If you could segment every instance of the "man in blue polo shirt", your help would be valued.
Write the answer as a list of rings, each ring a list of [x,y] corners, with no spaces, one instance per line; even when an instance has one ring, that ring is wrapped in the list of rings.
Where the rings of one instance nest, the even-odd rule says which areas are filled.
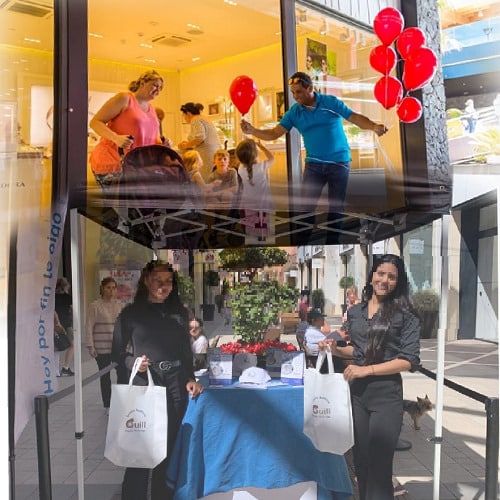
[[[295,102],[273,129],[257,129],[248,122],[242,119],[241,126],[243,132],[268,141],[274,140],[288,132],[294,127],[300,132],[303,137],[306,154],[301,195],[301,210],[305,212],[314,212],[324,185],[328,183],[329,222],[336,220],[343,211],[351,159],[350,148],[341,122],[344,119],[366,130],[371,130],[379,136],[387,132],[387,128],[382,124],[375,123],[367,117],[355,112],[334,96],[317,93],[314,89],[311,77],[303,72],[296,72],[289,79],[290,89]],[[327,238],[327,242],[337,242]]]

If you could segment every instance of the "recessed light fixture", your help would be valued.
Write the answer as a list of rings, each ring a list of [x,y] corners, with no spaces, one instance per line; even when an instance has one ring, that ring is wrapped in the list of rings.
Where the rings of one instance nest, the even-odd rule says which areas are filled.
[[[322,36],[324,36],[326,35],[328,31],[328,27],[326,19],[324,18],[319,30],[319,34]]]
[[[224,4],[225,3],[232,6],[236,6],[238,4],[232,0],[224,0]]]
[[[101,34],[89,32],[88,35],[90,37],[98,38],[102,38],[105,37]]]
[[[187,26],[192,29],[200,30],[201,28],[200,26],[192,23],[187,23]]]
[[[202,58],[198,57],[194,57],[193,59],[192,57],[192,62],[196,62],[200,60]]]
[[[140,43],[139,46],[146,48],[152,49],[153,47],[153,45],[145,43]]]
[[[145,58],[144,61],[150,63],[156,63],[156,60],[155,59],[151,59]]]
[[[32,38],[25,37],[24,40],[24,41],[34,43],[41,43],[41,40]]]

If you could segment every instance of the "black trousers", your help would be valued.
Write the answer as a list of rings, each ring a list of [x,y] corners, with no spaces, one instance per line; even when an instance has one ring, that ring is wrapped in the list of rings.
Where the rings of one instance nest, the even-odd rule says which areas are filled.
[[[181,424],[188,402],[185,386],[183,370],[179,368],[166,372],[151,370],[155,385],[166,386],[167,392],[168,431],[167,448],[167,458],[152,470],[151,485],[151,500],[169,500],[173,498],[173,492],[166,487],[166,472],[177,434]],[[126,468],[122,487],[122,500],[147,500],[147,493],[150,473],[150,469],[138,468]]]
[[[359,500],[394,500],[392,479],[393,459],[403,420],[403,407],[402,382],[401,375],[396,375],[356,379],[351,385],[351,392],[355,439],[354,454],[354,461],[359,490]]]
[[[100,386],[102,399],[104,408],[110,408],[111,388],[111,380],[110,371],[100,377]],[[111,354],[98,354],[96,358],[95,357],[98,367],[99,371],[107,367],[112,362],[111,358]],[[128,383],[129,378],[128,377],[125,369],[120,366],[116,366],[117,380],[118,383]]]

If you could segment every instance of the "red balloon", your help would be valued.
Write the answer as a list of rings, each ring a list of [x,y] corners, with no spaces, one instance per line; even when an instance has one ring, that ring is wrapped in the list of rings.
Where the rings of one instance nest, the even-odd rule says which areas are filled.
[[[382,45],[379,45],[372,49],[370,53],[369,60],[371,67],[375,70],[385,75],[389,74],[394,68],[396,64],[397,55],[394,49],[390,47]]]
[[[411,52],[405,62],[402,79],[405,87],[408,91],[420,89],[431,81],[435,74],[438,62],[437,58],[433,51],[426,47],[421,47]]]
[[[401,101],[403,94],[403,88],[401,82],[397,78],[390,76],[384,76],[377,81],[374,87],[374,95],[376,99],[385,109],[389,109],[395,106]]]
[[[406,28],[397,39],[396,44],[397,49],[402,58],[405,59],[414,51],[420,48],[425,45],[426,41],[425,35],[421,29],[414,27]]]
[[[396,8],[388,7],[381,10],[374,18],[374,30],[377,35],[384,45],[389,45],[400,35],[403,30],[404,24],[404,19],[401,13]]]
[[[240,75],[233,80],[229,90],[231,99],[233,103],[242,115],[246,114],[249,110],[256,98],[258,93],[256,85],[250,77],[244,75]]]
[[[404,97],[401,102],[397,109],[397,114],[400,120],[404,123],[413,123],[420,119],[423,111],[421,102],[417,98],[413,97]]]

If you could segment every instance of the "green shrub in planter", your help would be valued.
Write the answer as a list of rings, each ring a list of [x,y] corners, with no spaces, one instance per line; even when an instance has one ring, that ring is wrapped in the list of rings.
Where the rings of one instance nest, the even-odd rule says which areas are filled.
[[[412,299],[415,309],[419,312],[435,311],[439,311],[440,299],[439,295],[434,290],[430,289],[424,289],[416,292],[412,295]]]
[[[351,276],[344,276],[340,279],[339,283],[339,287],[342,288],[350,288],[354,286],[354,278]]]
[[[292,310],[297,303],[299,292],[296,288],[291,287],[272,281],[253,281],[246,285],[239,284],[234,287],[231,299],[231,308],[235,335],[248,343],[263,342],[266,331],[270,325],[277,322],[280,312]]]
[[[412,297],[413,304],[421,319],[421,338],[434,338],[437,336],[438,320],[440,301],[438,293],[431,289],[423,289],[425,290],[420,290],[414,293]]]
[[[176,273],[177,277],[178,289],[179,297],[182,303],[185,303],[191,306],[194,304],[195,296],[194,284],[191,277],[178,272]]]
[[[312,291],[312,299],[311,297],[312,307],[314,308],[321,309],[319,310],[323,311],[325,304],[325,295],[322,289],[319,288]]]
[[[218,286],[219,284],[219,275],[217,271],[210,270],[206,272],[205,277],[206,282],[207,286]]]

